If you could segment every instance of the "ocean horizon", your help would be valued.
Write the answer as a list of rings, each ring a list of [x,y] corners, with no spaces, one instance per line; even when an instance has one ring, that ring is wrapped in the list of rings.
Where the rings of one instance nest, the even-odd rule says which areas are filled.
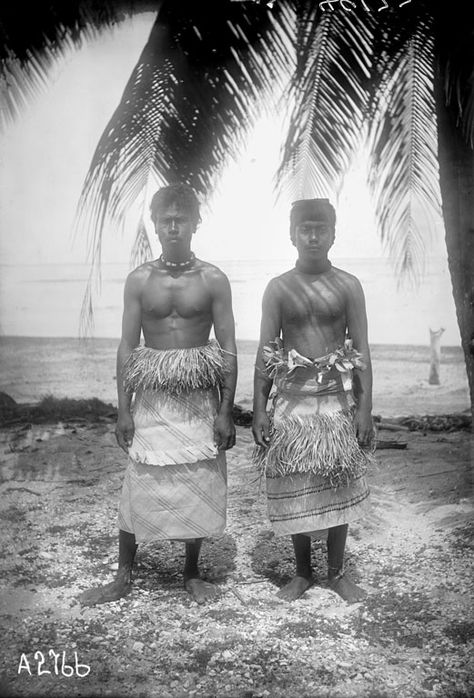
[[[387,259],[378,257],[364,258],[333,258],[333,264],[357,276],[361,282],[365,293],[369,328],[369,340],[371,344],[409,345],[419,346],[429,344],[429,329],[444,327],[443,346],[460,346],[460,339],[446,258],[428,257],[424,274],[416,287],[400,286]],[[80,312],[90,267],[84,263],[44,264],[0,265],[0,332],[1,336],[50,337],[78,338],[80,330]],[[258,339],[262,296],[265,288],[270,279],[293,267],[294,259],[261,260],[210,260],[227,274],[232,290],[237,339],[254,341]],[[116,338],[120,336],[123,288],[130,266],[125,263],[102,264],[100,289],[94,301],[94,318],[92,338]]]
[[[119,338],[79,338],[12,337],[0,336],[0,391],[5,392],[18,402],[25,403],[37,402],[43,397],[50,395],[60,398],[84,399],[94,397],[116,405],[116,355]],[[374,380],[373,398],[374,414],[395,415],[461,412],[469,408],[468,386],[462,348],[442,346],[441,383],[438,387],[429,385],[430,351],[429,346],[371,344],[371,351]],[[249,410],[252,405],[254,361],[257,349],[257,340],[237,340],[238,364],[238,380],[235,402]]]

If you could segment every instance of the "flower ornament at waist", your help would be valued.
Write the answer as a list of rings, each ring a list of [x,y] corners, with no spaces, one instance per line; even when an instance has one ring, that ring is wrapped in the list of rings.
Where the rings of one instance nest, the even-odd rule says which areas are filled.
[[[273,379],[281,372],[289,374],[297,368],[315,368],[318,374],[317,381],[321,383],[324,375],[335,369],[342,373],[348,372],[354,369],[365,370],[366,364],[362,354],[353,348],[352,339],[346,339],[343,346],[338,347],[333,351],[323,356],[315,358],[305,357],[295,349],[285,350],[281,338],[276,338],[275,340],[264,346],[262,352],[267,374]]]

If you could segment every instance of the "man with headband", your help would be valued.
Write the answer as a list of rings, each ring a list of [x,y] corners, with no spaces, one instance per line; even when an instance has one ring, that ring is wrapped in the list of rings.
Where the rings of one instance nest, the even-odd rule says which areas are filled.
[[[296,559],[296,575],[277,595],[292,602],[313,584],[311,561],[311,538],[327,539],[329,587],[349,602],[358,602],[365,594],[344,570],[344,556],[348,524],[363,515],[369,493],[364,474],[371,459],[369,451],[373,436],[371,409],[372,378],[364,297],[360,282],[352,275],[332,266],[327,256],[335,237],[335,211],[328,199],[309,199],[293,202],[290,218],[290,238],[299,255],[294,268],[270,281],[263,296],[260,343],[255,368],[253,433],[256,445],[254,459],[266,479],[269,518],[276,536],[291,535]],[[267,403],[272,385],[275,389],[272,407],[267,414]]]

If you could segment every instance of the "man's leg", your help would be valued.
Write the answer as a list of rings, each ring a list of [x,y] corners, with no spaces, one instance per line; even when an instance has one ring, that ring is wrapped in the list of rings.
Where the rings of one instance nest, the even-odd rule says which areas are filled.
[[[367,594],[353,582],[348,574],[344,572],[344,559],[345,547],[348,529],[348,524],[331,527],[328,532],[327,546],[328,552],[328,576],[330,588],[340,595],[343,599],[350,603],[358,602],[364,599]]]
[[[131,576],[133,563],[137,547],[135,535],[120,529],[119,534],[119,557],[117,574],[114,580],[110,583],[99,587],[95,587],[80,594],[78,599],[82,605],[91,606],[117,600],[127,595],[131,590]]]
[[[296,566],[296,576],[277,593],[278,597],[288,601],[292,601],[300,597],[311,585],[313,581],[311,563],[311,538],[303,534],[294,534],[292,540],[295,554]]]
[[[119,566],[118,573],[122,571],[129,584],[131,583],[132,569],[135,556],[138,546],[136,543],[135,534],[120,530],[119,533],[119,557],[118,564]]]
[[[199,574],[198,563],[203,538],[192,541],[186,541],[185,546],[185,551],[184,584],[185,588],[196,602],[200,604],[213,599],[217,596],[217,590],[214,585],[201,579]]]

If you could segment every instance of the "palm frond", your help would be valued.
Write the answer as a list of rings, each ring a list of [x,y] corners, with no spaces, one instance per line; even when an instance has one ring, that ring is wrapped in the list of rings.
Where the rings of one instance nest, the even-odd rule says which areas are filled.
[[[290,112],[288,134],[282,151],[281,164],[277,173],[277,185],[280,191],[284,187],[295,197],[325,195],[338,190],[351,157],[361,143],[363,119],[368,99],[367,82],[370,76],[373,20],[367,12],[363,17],[358,12],[336,11],[322,11],[317,3],[300,0],[296,6],[296,26],[295,30],[296,66],[290,90]]]
[[[182,181],[191,184],[200,194],[207,194],[221,168],[238,150],[239,141],[259,112],[263,94],[272,88],[272,80],[280,74],[283,60],[283,39],[277,37],[281,27],[267,9],[253,3],[237,3],[227,0],[215,5],[212,14],[203,13],[201,8],[188,1],[166,0],[163,5],[146,46],[126,87],[120,104],[108,124],[94,154],[78,207],[79,217],[93,230],[99,230],[107,218],[114,222],[122,217],[143,187],[151,172],[162,182]]]
[[[127,84],[122,99],[99,141],[86,178],[78,205],[76,230],[85,230],[89,236],[91,255],[97,255],[106,225],[122,225],[131,207],[143,193],[151,176],[161,183],[187,182],[202,196],[209,192],[223,167],[236,153],[247,131],[265,104],[265,99],[287,68],[286,51],[287,14],[283,6],[274,12],[256,3],[238,3],[226,0],[213,5],[213,13],[203,13],[201,6],[187,0],[165,0],[141,56]]]
[[[100,289],[101,283],[101,250],[99,249],[90,268],[88,279],[81,306],[79,321],[79,337],[85,337],[92,335],[94,326],[94,301]]]
[[[0,75],[0,96],[2,105],[0,111],[0,130],[4,131],[33,99],[46,85],[47,75],[53,59],[50,53],[45,53],[39,61],[32,56],[28,62],[22,66],[19,60],[13,57],[3,58]]]
[[[131,254],[130,265],[132,269],[152,259],[153,254],[149,237],[142,217],[140,219],[136,235]]]
[[[75,42],[80,41],[83,34],[91,28],[100,28],[121,20],[129,13],[141,10],[152,3],[138,2],[131,0],[67,0],[37,0],[26,7],[24,3],[2,3],[0,10],[0,61],[13,56],[24,64],[33,56],[37,56],[46,50],[60,49],[62,42],[68,40]]]
[[[111,26],[136,11],[143,10],[146,5],[153,4],[156,8],[157,2],[137,2],[133,0],[57,0],[36,0],[26,6],[20,2],[10,2],[2,3],[0,11],[0,88],[2,103],[0,125],[3,129],[12,121],[45,84],[52,63],[73,46],[79,46],[84,39],[95,37],[102,28]]]
[[[373,116],[369,136],[371,167],[368,180],[375,200],[377,218],[382,240],[388,250],[397,274],[415,280],[422,270],[431,226],[436,216],[440,215],[440,200],[437,155],[436,123],[433,94],[433,41],[430,18],[426,18],[424,23],[419,23],[406,44],[400,44],[398,56],[395,52],[386,64],[372,111]]]
[[[91,261],[89,273],[81,306],[79,322],[79,332],[80,336],[85,337],[92,334],[94,325],[94,302],[101,289],[101,263],[102,241],[100,237],[94,241],[95,247],[89,250],[89,258]],[[154,257],[149,237],[142,215],[139,220],[135,238],[132,247],[130,259],[130,268],[133,269]]]

